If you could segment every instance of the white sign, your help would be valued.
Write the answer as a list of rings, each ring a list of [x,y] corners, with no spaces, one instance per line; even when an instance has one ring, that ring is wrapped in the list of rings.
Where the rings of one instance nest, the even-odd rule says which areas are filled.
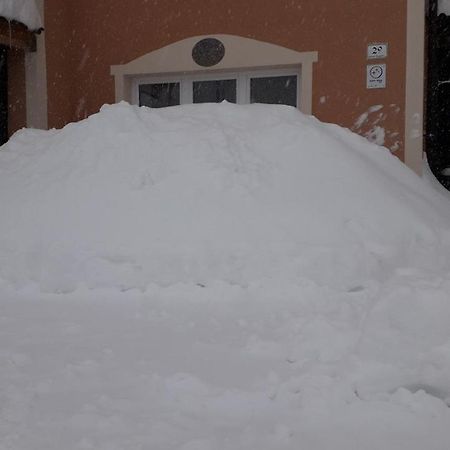
[[[382,59],[387,57],[388,49],[388,44],[384,43],[380,44],[372,44],[368,45],[367,50],[367,58],[370,59]]]
[[[371,65],[367,65],[367,89],[378,89],[386,87],[386,64],[373,64]]]

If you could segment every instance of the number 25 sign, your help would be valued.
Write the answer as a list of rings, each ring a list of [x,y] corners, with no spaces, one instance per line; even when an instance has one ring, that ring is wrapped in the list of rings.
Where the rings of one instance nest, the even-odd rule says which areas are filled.
[[[385,42],[380,44],[372,44],[368,45],[367,50],[367,58],[370,59],[379,59],[386,58],[387,56],[388,46]]]

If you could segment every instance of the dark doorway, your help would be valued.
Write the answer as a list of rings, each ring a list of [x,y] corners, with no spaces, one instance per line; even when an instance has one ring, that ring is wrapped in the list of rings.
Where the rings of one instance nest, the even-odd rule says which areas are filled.
[[[8,82],[7,59],[8,49],[4,46],[0,46],[0,145],[3,145],[8,139]]]
[[[427,90],[426,144],[426,150],[428,162],[433,173],[443,186],[450,190],[450,17],[443,14],[438,14],[438,0],[429,0],[428,4],[427,19],[428,59]]]

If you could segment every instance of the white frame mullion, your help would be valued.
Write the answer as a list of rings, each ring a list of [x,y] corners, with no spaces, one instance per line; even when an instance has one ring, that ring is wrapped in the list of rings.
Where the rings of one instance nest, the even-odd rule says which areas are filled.
[[[249,103],[248,88],[247,90],[248,80],[246,75],[243,71],[237,75],[237,93],[236,98],[237,104],[247,104]]]
[[[192,79],[186,77],[181,80],[180,91],[180,104],[192,104],[193,102],[193,92]]]

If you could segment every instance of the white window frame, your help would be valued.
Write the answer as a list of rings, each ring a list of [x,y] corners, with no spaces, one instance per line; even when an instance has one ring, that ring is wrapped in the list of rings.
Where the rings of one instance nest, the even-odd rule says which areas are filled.
[[[236,98],[237,104],[250,104],[250,80],[254,78],[261,78],[283,76],[297,76],[297,108],[301,103],[301,66],[295,67],[288,67],[276,69],[256,69],[247,71],[239,70],[241,71],[202,72],[186,74],[151,75],[133,77],[131,84],[132,91],[131,100],[133,104],[139,105],[139,86],[145,84],[172,83],[180,83],[180,104],[193,104],[193,81],[225,80],[236,79]]]
[[[134,78],[152,74],[156,77],[184,75],[202,72],[207,73],[250,71],[264,68],[268,69],[301,67],[301,78],[300,101],[297,107],[305,114],[313,114],[313,65],[318,61],[319,55],[317,51],[298,51],[266,42],[227,34],[208,35],[193,36],[150,51],[124,64],[112,65],[110,69],[111,73],[114,77],[115,93],[116,102],[125,101],[133,103],[132,96],[137,97],[132,88],[132,82]],[[226,48],[225,56],[215,67],[201,69],[192,58],[192,50],[199,41],[206,38],[214,38],[220,40]]]

